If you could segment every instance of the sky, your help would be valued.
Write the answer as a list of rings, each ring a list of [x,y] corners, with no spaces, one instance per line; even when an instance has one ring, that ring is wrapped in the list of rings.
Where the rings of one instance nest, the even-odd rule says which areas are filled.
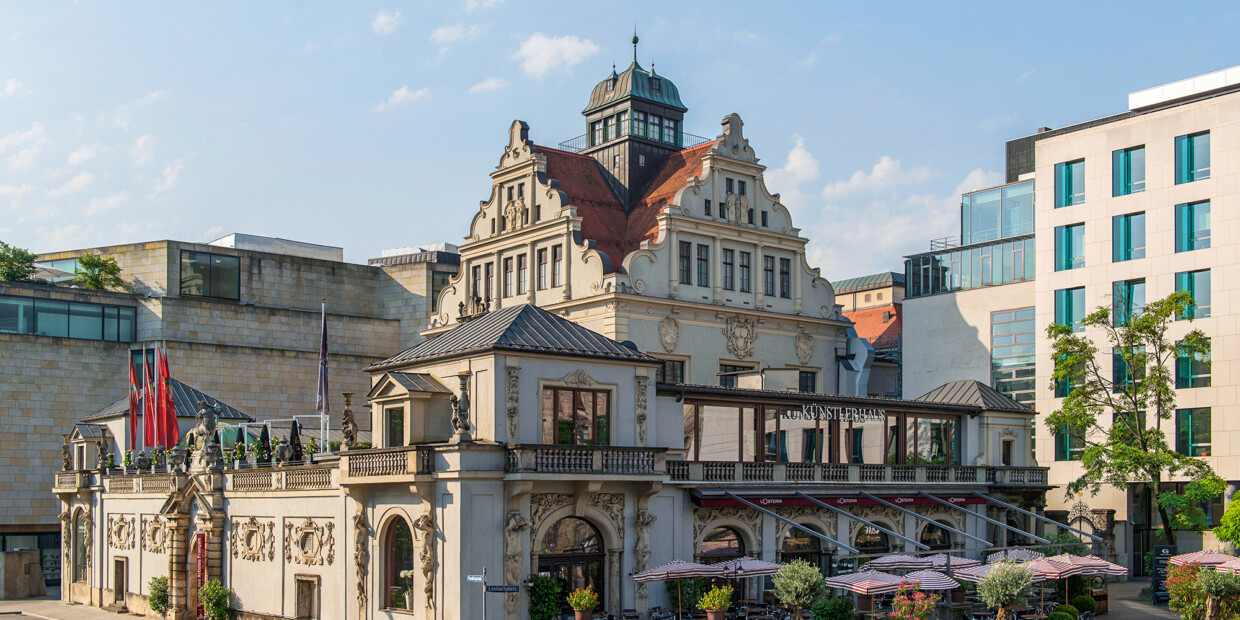
[[[553,2],[454,0],[421,3],[317,2],[106,3],[49,1],[0,4],[0,240],[38,253],[164,239],[205,242],[236,231],[343,247],[346,261],[365,262],[387,248],[439,242],[461,243],[504,147],[513,118],[528,122],[534,142],[552,146],[586,132],[581,112],[595,83],[631,62],[633,27],[640,36],[638,61],[676,83],[687,107],[685,132],[713,138],[724,115],[735,111],[764,166],[768,190],[779,194],[809,242],[809,262],[831,281],[904,267],[902,256],[928,249],[930,239],[958,235],[959,193],[1002,183],[1004,142],[1045,126],[1059,127],[1125,111],[1129,92],[1240,64],[1240,5],[1224,2],[1027,3]]]

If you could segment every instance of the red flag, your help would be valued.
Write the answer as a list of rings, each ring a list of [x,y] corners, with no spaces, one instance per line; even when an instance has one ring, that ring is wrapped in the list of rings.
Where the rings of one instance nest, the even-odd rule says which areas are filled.
[[[159,367],[159,374],[160,400],[162,407],[162,420],[164,444],[168,447],[175,446],[179,440],[179,430],[174,399],[170,383],[171,379],[168,361],[168,354],[165,346],[162,352]]]
[[[131,355],[129,369],[129,449],[133,450],[137,448],[137,431],[139,415],[138,408],[140,400],[140,390],[133,362]]]
[[[153,381],[154,364],[148,364],[146,352],[144,348],[143,357],[143,393],[144,435],[147,446],[153,447],[157,445],[159,438],[157,433],[156,410],[156,396]]]

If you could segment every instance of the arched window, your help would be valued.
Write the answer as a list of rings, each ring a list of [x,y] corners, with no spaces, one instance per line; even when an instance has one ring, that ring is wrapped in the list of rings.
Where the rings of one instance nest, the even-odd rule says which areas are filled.
[[[700,563],[705,564],[712,564],[744,556],[745,552],[743,540],[736,530],[726,527],[718,527],[707,533],[702,542],[699,549]]]
[[[784,563],[799,559],[808,562],[812,565],[817,567],[826,574],[825,556],[821,550],[821,540],[809,533],[811,530],[817,532],[817,529],[806,526],[791,529],[781,542],[780,553],[780,561]]]
[[[891,550],[887,534],[873,527],[862,525],[858,532],[853,546],[862,554],[872,554],[887,553]]]
[[[85,541],[87,536],[87,525],[84,511],[78,511],[74,519],[72,546],[73,552],[73,580],[82,582],[87,580],[87,550]]]
[[[919,542],[927,546],[932,550],[946,550],[952,548],[952,540],[951,533],[939,524],[933,523],[928,523],[922,531]]]
[[[1015,530],[1024,530],[1024,525],[1015,517],[1009,516],[1007,520],[1007,525],[1011,528],[1016,529],[1005,529],[1006,535],[1005,542],[1006,546],[1021,546],[1030,544],[1029,540]]]
[[[393,609],[412,609],[414,556],[412,531],[408,523],[403,517],[397,517],[392,520],[383,536],[384,580],[384,591],[386,595],[383,607]]]
[[[538,558],[539,573],[548,573],[562,583],[562,592],[566,594],[576,589],[592,586],[599,597],[599,611],[605,607],[606,582],[605,578],[606,556],[601,534],[590,522],[579,518],[567,517],[556,522],[544,533]],[[566,601],[562,601],[562,612],[571,613]]]

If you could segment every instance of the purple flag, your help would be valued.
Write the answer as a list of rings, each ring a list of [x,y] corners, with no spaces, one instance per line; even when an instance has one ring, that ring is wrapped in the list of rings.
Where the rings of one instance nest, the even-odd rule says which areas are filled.
[[[329,414],[328,359],[328,345],[327,326],[325,312],[325,301],[322,310],[322,325],[319,364],[318,387],[316,401],[316,410],[324,415]]]

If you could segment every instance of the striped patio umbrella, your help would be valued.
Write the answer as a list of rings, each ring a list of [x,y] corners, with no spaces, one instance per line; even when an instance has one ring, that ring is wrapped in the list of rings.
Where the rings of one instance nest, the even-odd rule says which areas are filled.
[[[916,557],[907,555],[893,554],[877,558],[863,565],[864,569],[873,571],[886,570],[903,571],[920,570],[924,570],[932,568],[932,564],[929,559]]]
[[[1199,564],[1203,566],[1216,566],[1237,558],[1218,551],[1210,550],[1178,555],[1171,558],[1169,563],[1176,565]]]
[[[1012,549],[990,554],[987,558],[987,563],[994,563],[1003,560],[1011,560],[1019,562],[1024,562],[1045,557],[1043,553],[1022,548],[1017,549]]]
[[[930,561],[933,569],[942,569],[947,567],[949,563],[952,570],[982,565],[983,564],[979,561],[957,556],[950,556],[946,554],[937,554],[924,558]]]
[[[954,576],[958,579],[975,583],[981,580],[990,570],[994,568],[997,564],[987,564],[979,566],[964,568],[954,572]],[[1037,573],[1031,573],[1034,582],[1044,581],[1045,577]]]
[[[942,573],[932,570],[923,570],[910,573],[903,576],[903,580],[907,582],[920,584],[920,590],[950,590],[960,586],[954,579]]]
[[[1232,560],[1216,565],[1215,570],[1219,572],[1225,572],[1235,574],[1240,574],[1240,558],[1233,558]]]
[[[1028,562],[1022,565],[1033,573],[1040,574],[1043,578],[1054,580],[1065,578],[1074,575],[1085,574],[1085,570],[1084,566],[1069,563],[1045,558],[1040,558]]]
[[[730,579],[740,579],[754,577],[762,577],[774,575],[782,565],[747,557],[742,557],[712,565],[723,570],[722,577]]]
[[[899,577],[885,573],[869,571],[837,576],[825,580],[826,586],[843,589],[863,595],[872,595],[892,593],[897,591],[904,580]]]
[[[723,572],[719,565],[707,565],[675,560],[667,564],[640,572],[633,576],[633,582],[647,582],[698,578],[721,577]]]
[[[1129,569],[1094,556],[1079,556],[1071,554],[1061,554],[1056,556],[1052,556],[1046,559],[1084,567],[1084,571],[1079,574],[1088,575],[1097,575],[1120,576],[1127,575]]]

